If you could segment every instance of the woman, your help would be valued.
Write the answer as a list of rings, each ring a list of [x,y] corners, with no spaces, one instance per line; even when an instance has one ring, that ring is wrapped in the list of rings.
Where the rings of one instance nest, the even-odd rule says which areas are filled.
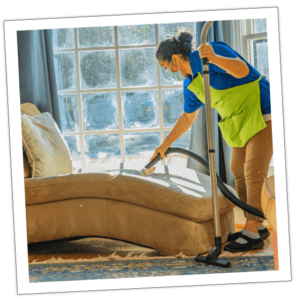
[[[218,112],[222,118],[219,124],[223,137],[232,150],[230,168],[234,178],[237,192],[240,200],[262,211],[261,202],[261,194],[263,183],[266,177],[273,150],[272,143],[270,96],[269,82],[260,75],[258,71],[241,57],[238,53],[222,42],[214,42],[207,44],[203,44],[194,52],[192,45],[192,35],[184,31],[176,38],[164,40],[159,46],[156,52],[156,58],[161,67],[165,69],[168,76],[176,80],[183,80],[184,110],[171,131],[162,144],[156,150],[151,160],[159,153],[164,159],[166,150],[193,125],[198,113],[198,109],[205,103],[203,81],[202,58],[208,57],[209,63],[211,104]],[[228,241],[232,242],[223,249],[231,252],[246,251],[264,248],[264,240],[271,234],[263,224],[263,219],[245,212],[246,224],[243,230],[228,236]]]

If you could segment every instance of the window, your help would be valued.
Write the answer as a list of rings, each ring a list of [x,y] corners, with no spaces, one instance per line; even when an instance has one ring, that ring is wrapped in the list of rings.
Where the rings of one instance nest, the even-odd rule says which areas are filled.
[[[260,73],[260,74],[264,76],[269,80],[268,57],[268,53],[267,30],[267,26],[266,19],[256,19],[244,21],[244,29],[242,35],[242,54],[248,62],[254,66]]]
[[[255,19],[253,20],[246,20],[242,22],[241,30],[242,50],[242,54],[248,62],[256,68],[260,73],[263,76],[270,82],[269,74],[268,55],[267,28],[267,19]],[[269,167],[268,176],[274,175],[274,170],[273,157],[272,158]]]
[[[118,165],[119,162],[134,162],[144,166],[153,154],[155,149],[165,138],[183,110],[182,82],[176,82],[167,77],[165,73],[155,60],[154,55],[158,44],[168,36],[176,35],[179,28],[188,29],[196,39],[196,23],[175,23],[174,24],[115,26],[85,28],[57,29],[53,30],[54,63],[57,83],[59,104],[62,123],[62,133],[70,149],[75,172],[82,167],[102,166],[106,168]],[[180,164],[186,166],[186,156],[180,155],[172,155],[161,163],[170,164]],[[188,148],[190,135],[190,130],[172,145]]]

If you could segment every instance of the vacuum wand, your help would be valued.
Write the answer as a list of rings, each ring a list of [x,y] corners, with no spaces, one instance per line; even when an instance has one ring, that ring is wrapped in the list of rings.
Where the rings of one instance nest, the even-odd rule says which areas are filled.
[[[229,267],[230,263],[226,260],[221,259],[217,259],[221,252],[221,246],[222,244],[221,237],[220,221],[219,208],[217,184],[216,168],[215,155],[214,140],[212,120],[212,114],[211,101],[210,88],[209,65],[209,61],[207,58],[203,58],[203,67],[204,89],[205,100],[206,116],[207,133],[209,157],[210,173],[211,185],[212,193],[213,215],[215,235],[215,246],[210,252],[207,257],[199,255],[194,259],[198,262],[202,262],[205,263],[212,264],[224,267]],[[203,28],[201,36],[201,43],[204,44],[206,43],[207,34],[211,25],[213,24],[213,20],[208,22],[206,22]]]

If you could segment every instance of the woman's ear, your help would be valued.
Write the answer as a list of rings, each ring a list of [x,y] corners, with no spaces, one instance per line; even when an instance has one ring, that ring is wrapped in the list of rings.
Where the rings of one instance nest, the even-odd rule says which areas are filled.
[[[179,64],[180,58],[179,60],[179,55],[175,54],[173,54],[172,57],[172,62],[175,64]]]

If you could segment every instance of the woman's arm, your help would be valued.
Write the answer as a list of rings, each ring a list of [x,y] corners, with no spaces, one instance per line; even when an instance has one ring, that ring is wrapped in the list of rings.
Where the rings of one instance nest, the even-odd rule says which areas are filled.
[[[157,147],[152,158],[151,157],[150,161],[154,159],[157,155],[159,152],[161,156],[161,158],[166,158],[165,153],[167,150],[173,143],[175,141],[181,136],[191,127],[195,120],[198,112],[198,110],[194,111],[196,112],[191,113],[187,113],[183,112],[180,116],[172,129],[163,142],[159,147]]]
[[[169,148],[173,143],[174,142],[186,132],[191,127],[194,122],[198,112],[198,110],[194,112],[189,114],[184,112],[181,114],[174,126],[170,132],[167,136],[163,143],[164,144]]]
[[[211,45],[207,44],[202,44],[198,49],[200,58],[203,58],[207,57],[210,63],[212,63],[216,65],[227,72],[229,74],[236,78],[242,78],[248,75],[249,71],[249,69],[247,65],[244,61],[231,58],[228,58],[218,55],[215,54],[213,49]]]

